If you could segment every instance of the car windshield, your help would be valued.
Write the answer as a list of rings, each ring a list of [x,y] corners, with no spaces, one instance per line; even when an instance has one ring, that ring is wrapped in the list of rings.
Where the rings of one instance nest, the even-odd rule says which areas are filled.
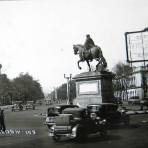
[[[64,109],[69,108],[78,108],[78,106],[74,105],[64,105],[62,106],[57,106],[55,107],[55,111],[56,113],[60,113],[61,114],[62,113]]]
[[[101,111],[110,113],[111,112],[115,112],[117,110],[117,106],[107,105],[109,106],[105,105],[107,106],[102,106]]]
[[[99,112],[97,111],[104,112],[109,112],[107,113],[112,112],[113,112],[117,110],[117,106],[115,105],[95,105],[97,106],[93,105],[92,106],[88,106],[88,110],[94,112]]]
[[[100,107],[101,106],[89,106],[89,110],[91,110],[93,112],[99,111]]]

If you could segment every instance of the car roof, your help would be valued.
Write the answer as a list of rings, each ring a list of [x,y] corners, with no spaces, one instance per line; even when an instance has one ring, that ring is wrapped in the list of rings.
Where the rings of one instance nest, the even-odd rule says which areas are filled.
[[[54,106],[57,107],[74,107],[72,106],[79,107],[77,105],[65,104],[61,104]]]
[[[112,106],[117,106],[117,104],[113,103],[98,103],[96,104],[90,104],[87,106],[98,106],[103,105],[103,106],[107,105]]]
[[[27,101],[27,103],[33,103],[35,101]]]
[[[53,108],[61,108],[64,107],[62,108],[69,107],[79,107],[76,105],[64,104],[59,104],[57,105],[53,105],[49,107],[48,108],[48,109]]]
[[[68,108],[64,109],[64,111],[85,111],[87,109],[83,108]]]

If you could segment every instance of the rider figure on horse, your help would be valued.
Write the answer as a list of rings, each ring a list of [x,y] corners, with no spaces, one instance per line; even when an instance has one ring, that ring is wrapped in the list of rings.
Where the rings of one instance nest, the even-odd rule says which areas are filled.
[[[94,42],[88,33],[86,36],[86,39],[84,45],[84,50],[85,48],[84,53],[85,56],[89,55],[90,48],[94,47],[95,46]]]
[[[84,45],[85,49],[88,50],[93,47],[95,46],[94,42],[88,33],[86,36],[86,39]]]
[[[79,65],[80,62],[82,62],[86,61],[89,68],[89,71],[91,71],[91,68],[89,62],[93,61],[94,58],[97,62],[98,60],[98,64],[96,66],[96,71],[101,71],[106,69],[107,65],[107,63],[103,55],[102,51],[100,47],[94,44],[94,42],[91,38],[89,34],[86,35],[86,40],[84,44],[84,45],[79,44],[75,45],[73,45],[74,52],[75,56],[77,54],[79,54],[79,58],[80,58],[78,62],[77,61],[78,65],[78,68],[81,69],[81,67]]]

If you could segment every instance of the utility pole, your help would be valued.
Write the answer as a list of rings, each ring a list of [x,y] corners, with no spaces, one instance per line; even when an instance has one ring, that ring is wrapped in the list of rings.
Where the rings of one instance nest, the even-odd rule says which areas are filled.
[[[55,92],[54,98],[57,103],[58,101],[57,92],[57,88],[54,87],[54,94]]]
[[[72,104],[71,96],[70,91],[70,87],[71,83],[70,85],[71,81],[72,75],[71,73],[69,77],[64,74],[64,78],[67,79],[67,100],[68,98],[67,104]]]

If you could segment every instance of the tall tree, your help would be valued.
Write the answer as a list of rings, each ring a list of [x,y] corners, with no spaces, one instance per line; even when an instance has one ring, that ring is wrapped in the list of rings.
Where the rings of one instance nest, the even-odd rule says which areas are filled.
[[[118,97],[122,98],[121,97],[121,94],[123,98],[124,97],[123,99],[127,99],[128,95],[127,97],[127,80],[130,74],[131,75],[133,71],[133,70],[132,66],[131,68],[129,64],[125,64],[121,62],[117,63],[113,68],[113,72],[115,73],[115,78],[113,83],[114,85],[114,91],[117,92],[118,92]]]
[[[0,104],[5,105],[6,104],[10,104],[11,100],[12,92],[11,87],[11,83],[9,79],[8,79],[6,74],[0,74]]]
[[[57,91],[57,99],[60,100],[67,100],[67,84],[65,83],[63,84],[57,88],[56,87]],[[73,100],[76,96],[76,86],[74,81],[71,81],[70,84],[70,98]],[[50,97],[51,96],[53,97],[51,98],[52,100],[55,96],[55,91],[53,91],[50,93]]]
[[[35,101],[35,100],[43,98],[44,96],[40,83],[36,80],[34,80],[32,76],[31,76],[27,73],[25,74],[21,73],[18,77],[13,80],[13,99],[18,100],[24,101],[25,102],[31,100]]]
[[[128,76],[133,72],[133,68],[128,64],[125,64],[121,62],[118,63],[114,66],[112,70],[113,70],[114,73],[115,71],[116,76],[120,77],[123,76]]]

